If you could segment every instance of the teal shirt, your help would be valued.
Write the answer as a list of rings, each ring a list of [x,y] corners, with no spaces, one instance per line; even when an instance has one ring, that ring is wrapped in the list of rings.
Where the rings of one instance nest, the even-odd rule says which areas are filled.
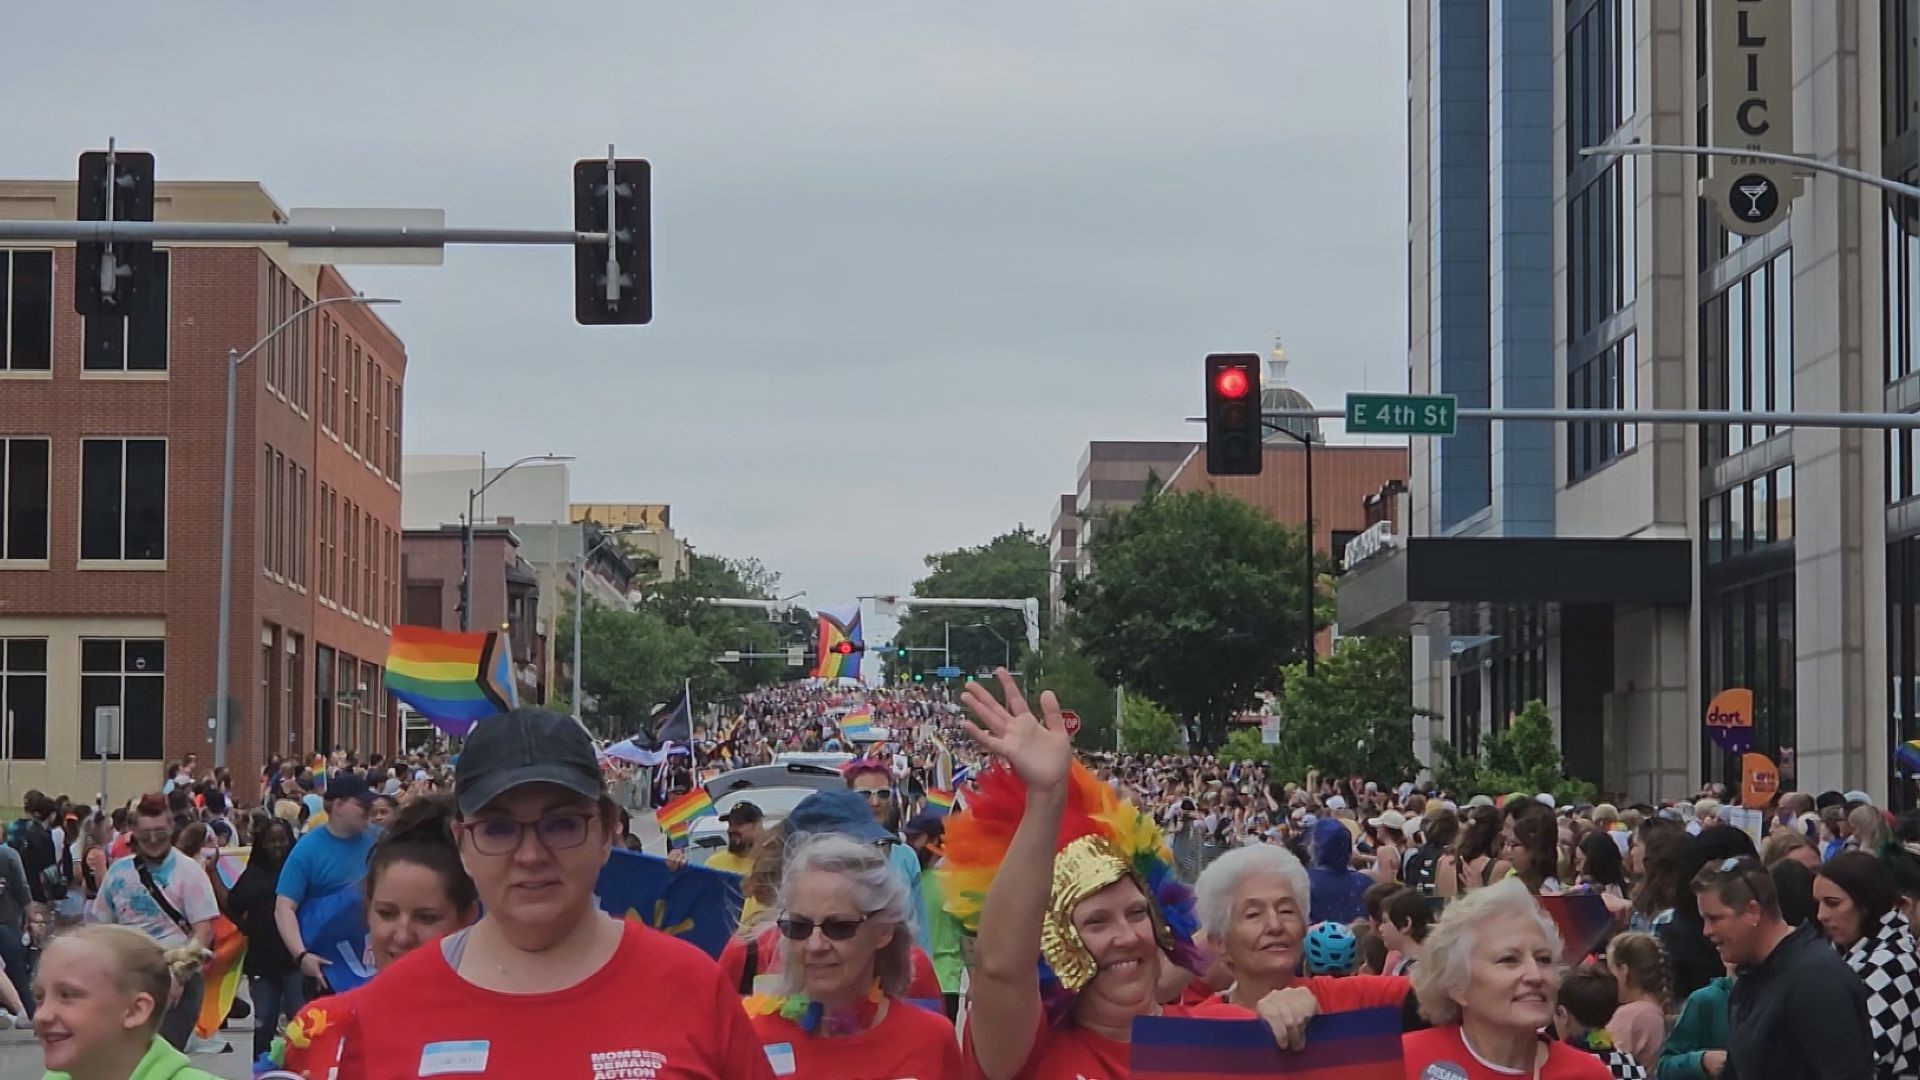
[[[219,1080],[206,1071],[191,1067],[187,1056],[169,1045],[157,1035],[152,1038],[147,1052],[126,1080]],[[69,1073],[48,1071],[43,1076],[43,1080],[70,1080]]]
[[[1689,996],[1660,1053],[1657,1070],[1657,1080],[1707,1080],[1708,1074],[1701,1063],[1707,1050],[1725,1050],[1728,1044],[1729,1020],[1728,996],[1734,980],[1731,976],[1721,976]]]

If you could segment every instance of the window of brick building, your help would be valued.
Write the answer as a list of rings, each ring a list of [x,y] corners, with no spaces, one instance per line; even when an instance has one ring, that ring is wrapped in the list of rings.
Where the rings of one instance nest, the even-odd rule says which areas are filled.
[[[48,642],[42,638],[0,639],[0,716],[11,717],[10,732],[11,744],[7,749],[13,759],[42,760],[46,757],[47,683]]]
[[[82,760],[97,759],[93,719],[98,706],[120,705],[123,727],[122,756],[130,760],[162,760],[164,745],[164,686],[165,641],[157,639],[83,638],[81,642],[81,706],[79,719]]]
[[[167,478],[166,473],[167,444],[164,439],[110,439],[82,439],[80,554],[81,560],[158,561],[165,559]]]
[[[0,438],[0,560],[43,561],[48,559],[49,473],[50,441],[43,438]]]
[[[127,315],[88,316],[84,321],[83,369],[91,373],[132,372],[165,372],[168,368],[170,287],[170,255],[164,249],[153,252],[152,269],[140,294],[135,297]]]
[[[53,314],[52,289],[53,253],[45,250],[0,250],[0,371],[27,372],[48,372],[51,367]]]

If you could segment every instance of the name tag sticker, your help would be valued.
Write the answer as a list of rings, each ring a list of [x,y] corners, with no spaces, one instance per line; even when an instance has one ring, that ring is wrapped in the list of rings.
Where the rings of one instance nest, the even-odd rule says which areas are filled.
[[[790,1076],[796,1072],[795,1056],[791,1044],[781,1043],[779,1044],[765,1044],[764,1049],[772,1071],[777,1076]]]
[[[423,1047],[417,1075],[423,1077],[468,1073],[481,1073],[486,1070],[490,1045],[486,1040],[430,1043]]]

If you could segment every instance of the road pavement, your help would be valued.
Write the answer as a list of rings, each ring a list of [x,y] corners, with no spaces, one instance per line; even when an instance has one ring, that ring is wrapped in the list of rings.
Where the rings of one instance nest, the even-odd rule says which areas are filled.
[[[35,1080],[44,1073],[40,1048],[29,1030],[0,1030],[0,1078],[7,1080]],[[250,1076],[251,1032],[244,1030],[225,1032],[224,1036],[234,1047],[233,1052],[222,1055],[193,1055],[193,1065],[227,1080],[245,1080]]]

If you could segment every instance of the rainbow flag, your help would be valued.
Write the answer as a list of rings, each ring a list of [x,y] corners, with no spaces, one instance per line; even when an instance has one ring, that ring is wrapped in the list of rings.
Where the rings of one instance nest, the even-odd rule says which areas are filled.
[[[690,792],[661,806],[656,813],[658,823],[669,839],[670,845],[686,840],[693,820],[698,817],[712,815],[714,811],[713,803],[704,788],[696,787]]]
[[[875,730],[872,723],[872,715],[869,709],[863,707],[857,711],[847,714],[840,719],[839,726],[842,736],[849,741],[864,742],[878,741],[881,737]]]
[[[1385,1007],[1316,1016],[1308,1023],[1304,1050],[1280,1051],[1265,1021],[1154,1017],[1135,1018],[1130,1049],[1131,1076],[1136,1080],[1244,1080],[1251,1077],[1281,1076],[1304,1080],[1404,1080],[1405,1070],[1401,1048],[1399,1008]]]
[[[226,1017],[239,990],[243,977],[243,960],[248,943],[236,925],[223,915],[215,917],[210,947],[214,955],[203,967],[204,996],[194,1029],[202,1038],[212,1037]],[[216,869],[226,887],[230,890],[244,869],[248,848],[233,852],[224,852],[217,858]],[[271,1022],[278,1018],[267,1018]]]
[[[478,721],[513,708],[517,702],[510,649],[500,632],[459,633],[419,626],[393,626],[385,670],[386,690],[452,737],[463,738]]]
[[[944,816],[954,808],[955,794],[952,790],[930,789],[926,793],[926,807],[928,811],[933,812],[940,816]]]
[[[1538,902],[1554,921],[1563,942],[1563,962],[1569,965],[1582,964],[1605,937],[1613,925],[1614,919],[1600,894],[1592,892],[1567,892],[1559,894],[1537,896]]]
[[[856,602],[842,607],[821,610],[818,616],[817,663],[812,675],[819,679],[858,678],[864,643],[860,620],[860,604]]]
[[[1910,774],[1920,774],[1920,739],[1908,741],[1900,746],[1895,753],[1896,762]]]

